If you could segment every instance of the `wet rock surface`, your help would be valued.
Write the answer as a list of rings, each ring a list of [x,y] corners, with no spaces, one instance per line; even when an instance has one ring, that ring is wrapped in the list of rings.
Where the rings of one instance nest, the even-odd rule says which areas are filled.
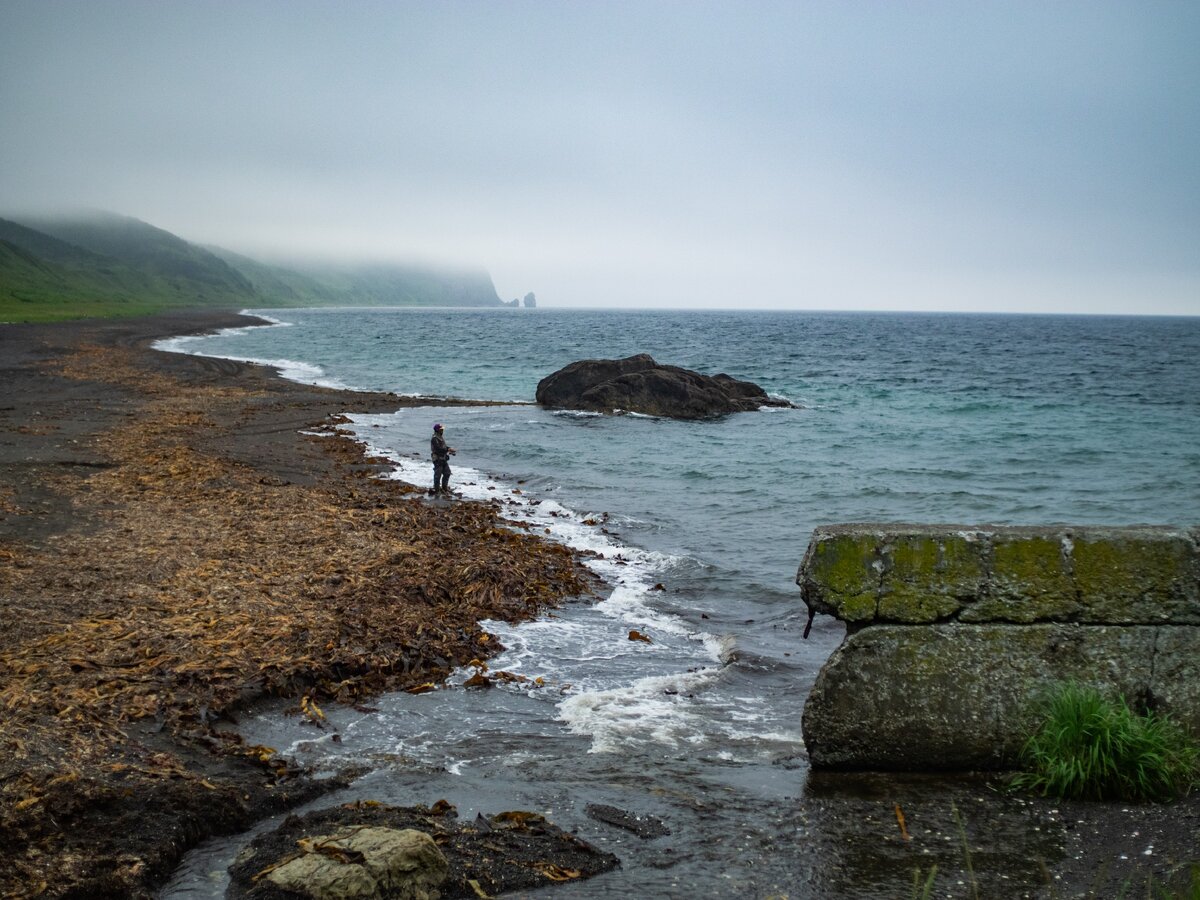
[[[1023,742],[1036,724],[1028,718],[1035,700],[1059,682],[1096,683],[1141,705],[1152,701],[1186,725],[1193,725],[1200,700],[1200,685],[1183,670],[1200,657],[1200,629],[1174,626],[1083,626],[1066,624],[998,625],[938,625],[921,626],[875,625],[851,634],[822,670],[806,703],[803,724],[809,754],[819,766],[923,771],[1015,768]]]
[[[629,831],[644,839],[651,839],[671,834],[670,830],[661,819],[651,815],[632,813],[610,805],[589,803],[584,811],[589,818]]]
[[[914,877],[923,884],[932,876],[932,897],[965,898],[1040,898],[1044,900],[1162,896],[1191,897],[1191,866],[1200,864],[1200,794],[1170,804],[1064,801],[1010,794],[999,776],[974,773],[953,776],[851,772],[812,772],[808,778],[804,797],[779,828],[791,832],[801,855],[813,862],[808,877],[787,886],[789,896],[820,898],[893,898],[913,896]]]
[[[678,367],[661,365],[646,353],[617,360],[584,360],[573,363],[539,381],[536,392],[537,403],[548,407],[607,413],[623,411],[655,416],[685,419],[699,419],[758,409],[764,406],[792,407],[789,402],[771,397],[758,385],[722,374],[709,376]]]
[[[421,860],[410,871],[429,869],[430,876],[415,890],[400,886],[399,880],[379,887],[376,893],[340,894],[347,897],[375,897],[381,900],[416,897],[473,898],[576,881],[611,870],[619,864],[616,856],[603,852],[548,822],[541,814],[521,811],[504,812],[467,823],[460,822],[453,807],[442,802],[429,807],[398,807],[365,801],[288,818],[279,829],[256,838],[239,856],[231,869],[231,884],[226,896],[232,900],[283,900],[307,894],[283,888],[272,876],[283,868],[315,856],[341,869],[347,882],[367,868],[365,861],[348,843],[348,837],[364,831],[399,841],[398,834],[407,833],[406,843],[417,847]],[[332,835],[344,835],[340,842],[330,842]],[[335,895],[306,892],[313,897]],[[369,888],[367,878],[358,882]],[[406,869],[402,860],[393,864]],[[413,839],[413,832],[426,836]]]
[[[349,826],[331,832],[297,840],[299,852],[266,873],[266,880],[287,892],[310,896],[316,900],[376,900],[386,897],[402,900],[434,900],[441,895],[439,889],[447,877],[448,863],[430,836],[422,831],[374,826]]]

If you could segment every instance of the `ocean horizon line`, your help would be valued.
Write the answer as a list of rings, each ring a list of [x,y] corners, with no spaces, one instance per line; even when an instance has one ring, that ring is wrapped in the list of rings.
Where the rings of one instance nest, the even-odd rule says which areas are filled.
[[[1167,313],[1118,313],[1098,312],[951,310],[839,309],[819,308],[640,306],[559,306],[544,303],[532,309],[495,306],[374,305],[338,305],[291,307],[246,307],[239,310],[241,314],[263,316],[273,312],[328,310],[360,310],[435,311],[464,313],[486,311],[524,315],[545,312],[619,313],[626,314],[649,313],[690,313],[785,314],[848,317],[864,315],[877,316],[911,316],[993,318],[1094,319],[1139,319],[1187,320],[1200,319],[1200,312],[1193,314]]]

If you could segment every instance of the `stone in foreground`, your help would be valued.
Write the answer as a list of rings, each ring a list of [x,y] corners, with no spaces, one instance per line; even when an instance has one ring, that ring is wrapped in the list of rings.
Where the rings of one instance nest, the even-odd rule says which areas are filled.
[[[584,360],[573,363],[539,381],[536,392],[536,402],[547,407],[605,413],[623,411],[655,416],[684,419],[703,419],[736,412],[753,411],[765,406],[793,408],[791,402],[771,397],[758,385],[721,374],[709,376],[678,367],[660,365],[649,355],[641,354],[618,360]]]
[[[533,812],[511,811],[460,823],[455,808],[442,800],[430,806],[396,807],[373,801],[362,801],[288,817],[278,828],[253,838],[230,867],[229,900],[286,900],[297,896],[333,900],[364,898],[376,900],[422,900],[492,896],[587,878],[615,868],[619,861]]]
[[[438,900],[440,887],[447,877],[448,865],[445,857],[428,834],[417,830],[361,826],[346,828],[332,834],[315,836],[301,843],[302,853],[269,872],[266,877],[281,889],[321,900]]]

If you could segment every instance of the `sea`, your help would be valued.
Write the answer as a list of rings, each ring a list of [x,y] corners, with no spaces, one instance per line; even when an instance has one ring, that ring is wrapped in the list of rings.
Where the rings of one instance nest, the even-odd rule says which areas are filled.
[[[852,522],[999,524],[1196,524],[1200,516],[1200,318],[827,312],[522,309],[345,308],[251,311],[271,324],[166,340],[161,349],[260,362],[299,382],[423,397],[499,401],[487,406],[425,406],[351,417],[354,437],[395,466],[387,477],[430,486],[429,437],[437,421],[456,450],[450,486],[465,500],[501,500],[505,517],[581,551],[604,587],[528,624],[483,623],[505,648],[490,666],[532,679],[483,691],[463,689],[464,670],[431,694],[381,696],[370,713],[333,708],[323,732],[272,707],[242,722],[244,734],[324,773],[364,765],[370,773],[313,807],[364,798],[402,805],[448,800],[464,819],[511,809],[533,810],[622,859],[618,871],[522,894],[566,898],[819,896],[803,813],[809,773],[800,724],[804,702],[821,666],[844,638],[841,623],[819,616],[805,640],[806,613],[794,577],[815,525]],[[795,404],[699,422],[542,409],[532,403],[539,379],[578,359],[626,357],[647,352],[660,362],[752,381]],[[229,863],[248,837],[214,839],[191,853],[162,897],[222,897]],[[848,897],[908,896],[906,888],[867,870],[842,874]],[[589,816],[589,804],[614,807],[670,830],[645,839]]]

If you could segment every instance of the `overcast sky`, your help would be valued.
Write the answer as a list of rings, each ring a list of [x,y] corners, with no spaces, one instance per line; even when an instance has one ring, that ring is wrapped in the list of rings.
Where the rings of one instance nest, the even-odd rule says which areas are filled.
[[[1200,2],[755,2],[265,2],[0,0],[0,211],[45,206],[99,207],[141,218],[189,239],[257,254],[453,260],[485,266],[505,299],[535,290],[543,305],[1200,313]]]

